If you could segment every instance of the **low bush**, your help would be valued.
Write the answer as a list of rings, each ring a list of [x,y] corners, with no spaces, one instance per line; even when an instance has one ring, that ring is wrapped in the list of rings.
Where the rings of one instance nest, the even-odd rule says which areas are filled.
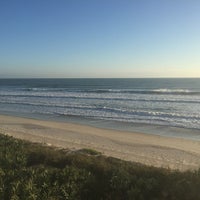
[[[196,171],[189,171],[185,172],[173,171],[166,169],[150,167],[136,163],[124,161],[109,157],[105,157],[95,150],[85,149],[75,152],[45,146],[28,142],[0,134],[0,199],[5,200],[85,200],[160,200],[196,200],[200,199],[200,170]]]

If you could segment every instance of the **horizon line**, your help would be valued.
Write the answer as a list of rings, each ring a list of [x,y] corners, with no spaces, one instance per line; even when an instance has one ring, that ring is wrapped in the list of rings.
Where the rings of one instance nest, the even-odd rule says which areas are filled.
[[[199,79],[200,77],[5,77],[7,78],[0,77],[0,79]]]

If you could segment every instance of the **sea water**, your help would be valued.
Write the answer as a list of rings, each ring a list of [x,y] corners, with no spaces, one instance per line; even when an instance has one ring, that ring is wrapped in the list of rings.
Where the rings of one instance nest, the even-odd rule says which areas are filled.
[[[180,78],[178,79],[169,79],[0,79],[0,113],[5,114],[9,114],[34,118],[72,121],[113,128],[121,129],[121,127],[141,130],[144,132],[153,132],[152,127],[156,128],[165,129],[165,134],[170,134],[170,130],[183,129],[188,133],[200,134],[200,79]]]

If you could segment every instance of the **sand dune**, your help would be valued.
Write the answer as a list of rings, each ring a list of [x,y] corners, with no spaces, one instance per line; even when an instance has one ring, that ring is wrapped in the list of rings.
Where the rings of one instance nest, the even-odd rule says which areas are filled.
[[[120,131],[96,128],[88,126],[70,123],[59,122],[38,120],[2,115],[0,115],[0,132],[4,134],[11,135],[17,138],[25,139],[31,141],[45,143],[50,145],[74,150],[82,148],[91,148],[101,152],[105,155],[115,157],[126,160],[138,162],[149,165],[160,167],[183,170],[192,169],[198,169],[200,166],[200,141],[189,140],[178,138],[173,138],[154,135],[124,131]]]

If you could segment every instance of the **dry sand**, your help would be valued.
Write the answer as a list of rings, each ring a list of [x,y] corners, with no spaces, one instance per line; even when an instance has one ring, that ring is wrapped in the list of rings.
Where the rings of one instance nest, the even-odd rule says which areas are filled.
[[[120,131],[96,128],[84,125],[80,125],[71,123],[37,120],[3,115],[0,115],[0,133],[35,142],[45,143],[49,145],[65,148],[69,148],[73,150],[84,148],[91,148],[101,152],[105,155],[114,157],[129,161],[133,161],[153,166],[160,167],[183,170],[192,169],[198,169],[200,166],[200,141],[189,140],[178,138],[173,138],[161,136],[139,133],[124,131]]]

